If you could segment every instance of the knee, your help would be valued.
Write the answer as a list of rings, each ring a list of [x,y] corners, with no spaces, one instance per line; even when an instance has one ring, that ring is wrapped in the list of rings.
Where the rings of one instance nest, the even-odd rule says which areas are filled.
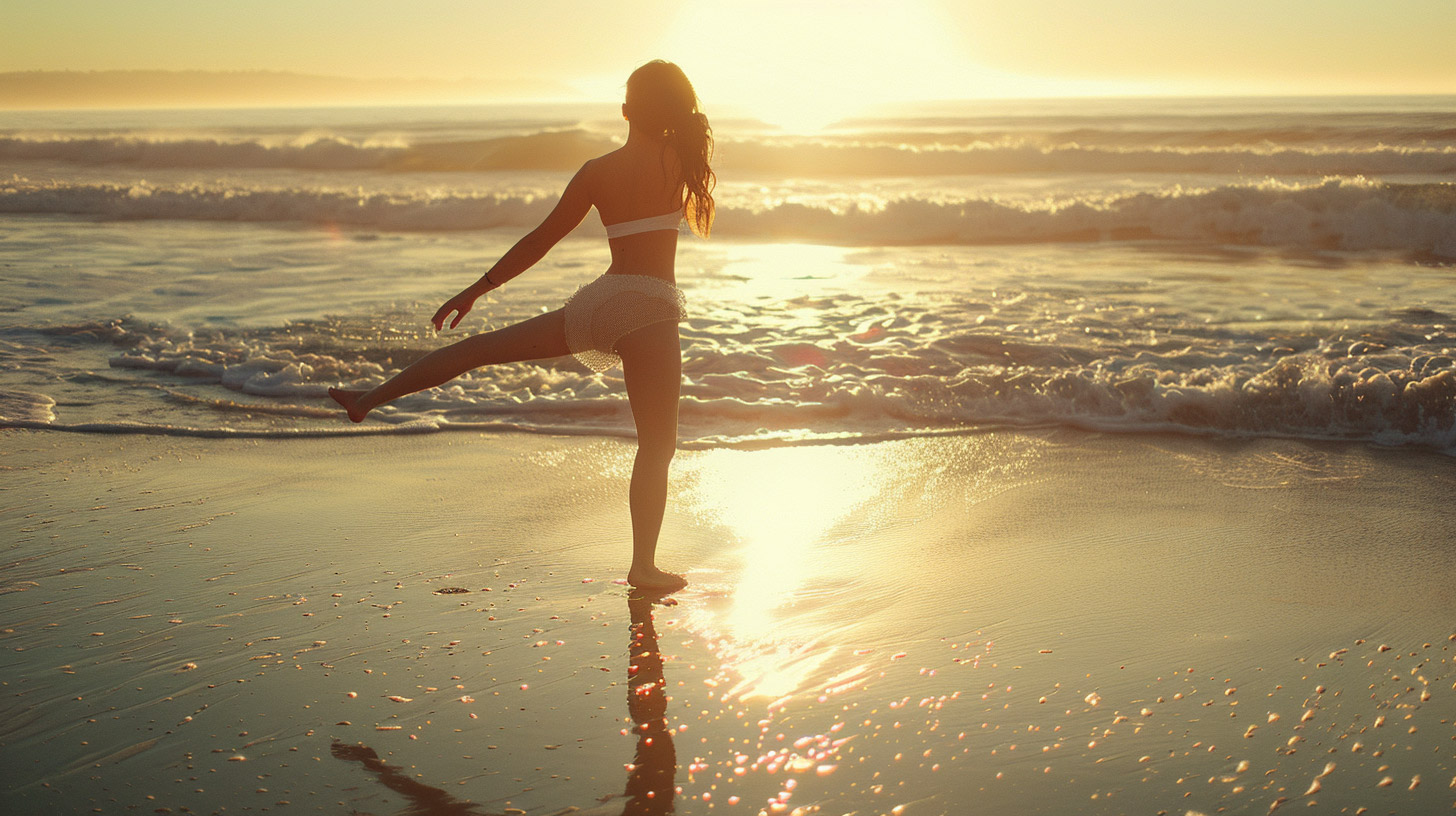
[[[670,439],[655,440],[649,438],[639,440],[637,455],[638,462],[648,465],[653,465],[665,468],[669,466],[676,452],[676,439]]]

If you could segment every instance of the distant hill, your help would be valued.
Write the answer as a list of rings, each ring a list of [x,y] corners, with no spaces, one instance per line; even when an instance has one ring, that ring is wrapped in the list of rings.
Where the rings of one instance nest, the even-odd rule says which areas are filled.
[[[536,80],[497,80],[361,79],[268,71],[213,72],[200,71],[33,71],[0,73],[0,109],[129,108],[180,107],[229,107],[474,102],[572,99],[580,96],[566,85]]]

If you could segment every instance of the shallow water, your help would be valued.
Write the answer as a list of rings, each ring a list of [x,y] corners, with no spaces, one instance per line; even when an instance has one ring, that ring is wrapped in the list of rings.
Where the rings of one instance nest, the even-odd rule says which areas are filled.
[[[1170,245],[1063,247],[874,249],[731,243],[685,244],[680,280],[692,308],[685,324],[684,440],[690,446],[919,435],[992,426],[1064,425],[1105,430],[1357,440],[1446,450],[1456,441],[1456,340],[1450,271],[1375,254],[1340,254],[1291,261],[1255,251],[1206,252]],[[338,423],[324,392],[330,384],[375,382],[439,343],[427,327],[431,292],[442,298],[508,245],[508,236],[344,235],[324,242],[312,231],[249,228],[225,232],[187,223],[83,224],[33,218],[5,242],[16,265],[0,353],[6,422],[27,427],[286,437],[303,433],[404,432],[501,427],[559,432],[631,433],[618,370],[596,375],[570,360],[504,366],[401,401],[358,429]],[[549,261],[471,315],[469,331],[499,326],[554,307],[606,264],[605,248],[584,239],[559,246]]]
[[[1449,451],[1456,442],[1456,346],[1451,258],[1456,257],[1456,107],[1450,97],[1016,102],[894,111],[806,136],[730,119],[719,122],[719,218],[713,242],[683,237],[679,278],[692,307],[685,334],[684,441],[695,447],[911,437],[1010,425],[1263,438],[1341,439]],[[10,427],[256,437],[501,428],[598,435],[630,434],[618,375],[595,376],[569,360],[505,367],[402,402],[357,430],[328,421],[327,386],[373,383],[439,344],[425,318],[543,216],[578,162],[616,144],[621,126],[595,109],[513,108],[45,113],[0,115],[0,152],[14,176],[0,185],[0,423]],[[590,215],[574,237],[472,315],[469,331],[498,326],[550,309],[607,266],[598,218]]]

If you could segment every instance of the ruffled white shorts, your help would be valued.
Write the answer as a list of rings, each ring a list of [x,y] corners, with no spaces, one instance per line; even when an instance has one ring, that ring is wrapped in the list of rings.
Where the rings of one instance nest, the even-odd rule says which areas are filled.
[[[643,275],[605,274],[580,288],[565,302],[565,331],[568,348],[579,361],[595,371],[605,371],[620,362],[616,347],[621,338],[638,329],[663,321],[680,321],[686,317],[684,295],[676,286],[659,278]]]

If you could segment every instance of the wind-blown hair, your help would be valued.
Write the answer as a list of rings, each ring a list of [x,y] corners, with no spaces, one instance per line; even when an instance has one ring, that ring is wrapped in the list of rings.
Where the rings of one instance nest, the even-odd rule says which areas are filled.
[[[627,80],[626,109],[635,124],[664,139],[664,149],[669,143],[677,153],[684,190],[685,215],[693,232],[705,238],[710,232],[714,217],[714,203],[712,192],[716,184],[716,177],[710,166],[713,150],[712,132],[708,119],[699,109],[698,98],[688,78],[676,64],[662,60],[653,60],[636,69]]]

